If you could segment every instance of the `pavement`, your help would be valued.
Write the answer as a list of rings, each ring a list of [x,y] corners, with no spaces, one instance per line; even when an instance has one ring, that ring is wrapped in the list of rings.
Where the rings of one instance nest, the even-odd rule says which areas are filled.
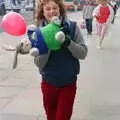
[[[97,49],[96,44],[97,40],[95,32],[96,32],[95,25],[93,21],[93,32],[92,36],[88,36],[85,29],[82,29],[81,31],[88,47],[88,55],[85,60],[81,60],[81,72],[78,76],[78,87],[72,119],[70,120],[120,120],[120,80],[119,76],[120,72],[120,66],[119,62],[120,58],[120,46],[119,37],[120,25],[119,20],[120,22],[120,16],[116,16],[115,24],[111,26],[109,34],[105,39],[103,44],[102,49]],[[13,70],[12,67],[14,52],[12,51],[5,51],[2,47],[3,44],[15,46],[19,41],[22,37],[11,36],[5,33],[1,33],[0,36],[0,120],[46,120],[42,103],[42,95],[40,90],[40,86],[41,76],[40,76],[37,68],[34,64],[32,56],[26,55],[19,55],[18,64],[17,68]],[[69,16],[71,19],[75,20],[79,23],[81,22],[82,12],[77,12],[73,13],[70,13]],[[28,19],[33,15],[29,14],[25,14],[24,17],[29,20],[28,24],[32,23],[31,19]]]

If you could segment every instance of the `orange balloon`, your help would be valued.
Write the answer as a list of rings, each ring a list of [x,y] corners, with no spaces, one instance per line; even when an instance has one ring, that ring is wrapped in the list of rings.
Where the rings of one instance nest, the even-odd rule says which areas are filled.
[[[3,17],[1,25],[4,31],[9,34],[15,36],[20,36],[25,34],[26,32],[26,27],[27,29],[26,25],[27,26],[25,21],[23,17],[18,13],[14,12],[10,12],[8,13]]]

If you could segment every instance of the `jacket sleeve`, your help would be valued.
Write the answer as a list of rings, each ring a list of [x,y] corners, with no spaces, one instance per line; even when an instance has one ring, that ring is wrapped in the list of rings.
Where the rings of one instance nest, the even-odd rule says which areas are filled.
[[[108,18],[106,23],[108,24],[112,22],[114,15],[114,13],[113,8],[109,5],[108,5],[110,12],[110,14]]]
[[[98,5],[98,6],[94,8],[93,13],[92,15],[94,16],[92,17],[99,16],[99,10],[101,5]]]
[[[68,49],[75,58],[80,59],[84,59],[86,57],[88,50],[87,46],[86,45],[82,35],[78,26],[76,24],[75,37],[75,41],[70,40],[72,41],[71,42],[69,46],[68,45]]]
[[[41,69],[45,66],[48,61],[49,56],[50,54],[50,50],[47,54],[41,55],[34,57],[34,62],[36,66],[40,69]]]

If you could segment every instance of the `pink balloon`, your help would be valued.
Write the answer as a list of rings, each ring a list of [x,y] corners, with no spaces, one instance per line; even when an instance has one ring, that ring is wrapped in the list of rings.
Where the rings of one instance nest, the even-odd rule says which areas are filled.
[[[25,34],[26,32],[26,27],[27,29],[26,25],[27,26],[25,21],[23,17],[18,13],[14,12],[10,12],[3,17],[1,25],[4,31],[9,34],[15,36],[20,36]]]

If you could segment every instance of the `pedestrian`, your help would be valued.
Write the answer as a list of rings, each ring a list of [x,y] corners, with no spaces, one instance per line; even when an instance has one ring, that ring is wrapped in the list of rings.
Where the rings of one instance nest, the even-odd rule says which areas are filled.
[[[107,32],[111,22],[113,18],[113,13],[114,15],[112,7],[107,3],[107,0],[97,0],[98,6],[94,9],[93,14],[94,19],[95,17],[97,30],[98,42],[98,46],[96,47],[101,48],[102,43],[105,36]]]
[[[6,7],[4,1],[5,0],[0,0],[0,15],[3,16],[6,14]]]
[[[21,5],[21,1],[20,0],[11,0],[12,4],[16,6],[18,4],[18,5]],[[18,3],[16,4],[16,3]]]
[[[111,23],[114,24],[115,17],[117,12],[118,6],[116,1],[115,0],[111,0],[109,3],[109,5],[113,8],[114,14],[114,15],[113,19]]]
[[[60,50],[54,51],[49,51],[48,54],[42,56],[41,60],[41,56],[35,57],[35,61],[39,69],[42,76],[41,88],[43,96],[43,103],[47,118],[47,120],[70,120],[72,114],[74,101],[76,93],[76,90],[77,76],[79,73],[80,66],[79,63],[79,59],[85,59],[85,58],[87,54],[87,47],[81,34],[79,28],[76,23],[75,28],[75,29],[71,27],[70,29],[69,27],[69,23],[71,24],[70,20],[67,18],[65,9],[64,4],[62,0],[42,0],[42,2],[38,1],[38,8],[39,8],[36,12],[36,20],[37,26],[44,26],[48,24],[51,20],[53,16],[58,16],[62,19],[61,28],[63,28],[63,33],[67,34],[74,29],[74,38],[72,38],[72,40],[67,38],[62,44]],[[42,63],[42,68],[40,68],[40,67]],[[43,61],[44,63],[45,61],[44,66],[43,65]]]
[[[91,35],[92,33],[92,24],[93,16],[92,15],[94,7],[91,3],[91,1],[87,0],[86,0],[83,8],[83,19],[85,22],[88,35]]]
[[[76,93],[77,85],[77,75],[79,74],[80,70],[80,63],[79,59],[85,59],[88,50],[81,33],[78,25],[74,22],[68,19],[66,13],[63,1],[61,0],[41,0],[43,1],[38,0],[37,2],[36,15],[36,25],[37,27],[41,27],[45,26],[51,21],[52,17],[57,16],[60,18],[61,22],[61,29],[64,33],[66,37],[64,41],[61,41],[61,49],[52,51],[53,50],[49,50],[46,54],[35,56],[34,61],[38,68],[42,77],[41,86],[42,93],[43,97],[43,104],[46,114],[47,120],[70,120],[73,110],[73,106]]]

